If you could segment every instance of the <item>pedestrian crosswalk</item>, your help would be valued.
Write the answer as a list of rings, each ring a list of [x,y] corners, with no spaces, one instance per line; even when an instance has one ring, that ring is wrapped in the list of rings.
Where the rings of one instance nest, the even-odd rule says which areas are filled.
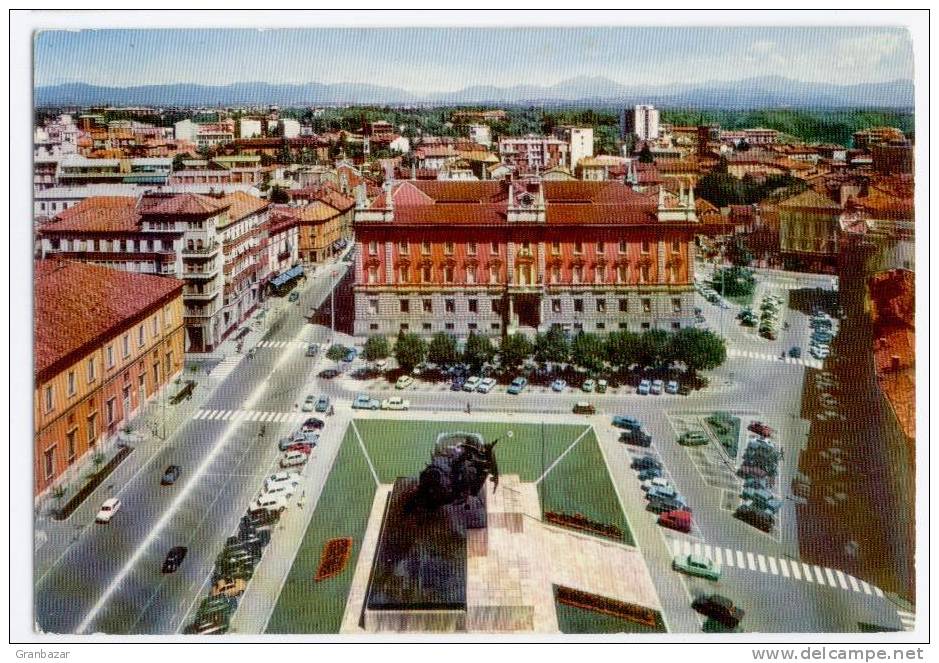
[[[858,593],[883,597],[884,593],[881,589],[840,571],[787,558],[781,558],[707,544],[687,538],[666,537],[670,549],[673,555],[686,555],[693,554],[710,559],[725,568],[736,568],[758,572]]]
[[[234,355],[227,357],[214,367],[210,373],[211,377],[218,380],[224,380],[235,369],[242,359],[242,355]]]
[[[301,341],[274,341],[262,340],[254,347],[263,348],[288,348],[286,347],[304,348],[308,346],[308,343]]]
[[[902,610],[898,610],[897,613],[904,631],[913,631],[915,628],[915,614]]]
[[[727,353],[729,357],[747,358],[782,363],[806,366],[812,368],[820,369],[823,365],[823,361],[810,357],[805,357],[795,358],[787,356],[782,358],[778,355],[734,348],[728,348]]]
[[[214,421],[239,421],[271,423],[299,422],[305,420],[310,414],[299,412],[279,412],[252,410],[229,410],[199,409],[193,416],[193,420]]]

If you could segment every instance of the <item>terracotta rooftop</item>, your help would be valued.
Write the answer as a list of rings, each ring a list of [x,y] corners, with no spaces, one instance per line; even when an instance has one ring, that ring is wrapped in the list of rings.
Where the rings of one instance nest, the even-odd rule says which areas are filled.
[[[44,226],[43,232],[81,231],[86,232],[106,232],[110,233],[135,232],[139,230],[140,215],[137,209],[137,198],[129,196],[96,196],[87,198],[58,214],[51,223]]]
[[[807,209],[841,210],[841,206],[834,201],[813,189],[807,189],[807,190],[783,201],[778,206],[782,208]]]
[[[143,215],[176,216],[212,216],[226,209],[230,206],[220,197],[215,197],[192,193],[175,194],[151,193],[141,197],[138,209]]]
[[[913,271],[897,269],[876,274],[869,279],[868,283],[872,305],[872,318],[874,337],[874,359],[880,386],[891,404],[902,428],[909,438],[915,438],[915,277]]]
[[[34,369],[37,377],[57,368],[59,363],[119,332],[131,321],[181,294],[183,281],[173,278],[132,273],[84,263],[58,260],[43,260],[35,263],[34,281]]]

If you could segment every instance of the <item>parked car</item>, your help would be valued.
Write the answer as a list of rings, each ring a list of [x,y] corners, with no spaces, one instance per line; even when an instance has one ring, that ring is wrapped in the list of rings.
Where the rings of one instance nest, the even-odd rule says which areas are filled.
[[[308,344],[306,351],[306,357],[315,357],[319,350],[319,344]]]
[[[810,351],[813,357],[817,359],[825,359],[829,357],[831,353],[829,348],[824,346],[813,346]]]
[[[357,350],[354,348],[349,348],[341,361],[348,362],[352,362],[357,356]]]
[[[211,591],[211,596],[217,596],[238,597],[242,595],[246,589],[247,583],[244,579],[221,578],[215,582]]]
[[[250,505],[249,510],[252,511],[264,510],[278,512],[284,511],[288,505],[285,496],[281,495],[269,495],[265,493],[261,493]],[[300,453],[300,455],[305,460],[306,457]]]
[[[708,444],[709,440],[708,436],[704,433],[700,431],[687,431],[678,438],[678,444],[684,446],[700,446]]]
[[[477,376],[469,376],[465,381],[462,388],[466,392],[475,392],[482,380]]]
[[[405,389],[409,387],[414,384],[414,378],[409,375],[403,375],[398,378],[395,384],[395,389]]]
[[[637,393],[641,395],[649,395],[651,388],[651,382],[647,379],[643,379],[640,383],[637,389]]]
[[[713,594],[708,596],[700,596],[693,601],[692,606],[694,610],[707,617],[730,629],[736,628],[745,615],[744,611],[736,606],[731,599],[718,594]]]
[[[321,395],[317,400],[314,408],[316,412],[326,412],[330,406],[330,401],[327,395]]]
[[[606,393],[609,385],[608,381],[605,379],[598,379],[596,386],[596,393]]]
[[[113,517],[120,509],[122,505],[120,499],[112,497],[105,500],[96,516],[95,521],[96,523],[107,524],[111,521]]]
[[[734,515],[738,519],[765,532],[771,532],[775,521],[774,514],[768,511],[761,509],[749,504],[744,504],[737,508]]]
[[[352,409],[363,409],[378,410],[381,404],[378,399],[374,399],[365,394],[357,395],[352,404]]]
[[[662,476],[662,468],[653,466],[654,467],[648,467],[641,469],[637,477],[639,481],[645,481],[654,478]]]
[[[164,472],[161,481],[161,485],[171,485],[175,483],[181,474],[181,467],[178,465],[169,465]]]
[[[176,571],[187,554],[187,548],[184,546],[175,546],[169,550],[162,566],[162,573],[172,573]]]
[[[683,510],[667,511],[660,514],[656,522],[661,526],[681,532],[688,533],[692,530],[692,516],[690,512]]]
[[[302,425],[301,430],[305,432],[311,432],[315,430],[320,430],[324,428],[325,424],[323,420],[316,417],[308,417]]]
[[[331,379],[336,377],[341,373],[337,369],[329,368],[330,369],[325,369],[318,374],[318,377],[325,379]]]
[[[721,567],[711,560],[705,557],[692,554],[677,556],[673,559],[672,567],[676,570],[691,575],[700,577],[714,581],[718,581],[721,574]]]
[[[524,390],[528,383],[528,380],[524,377],[519,376],[514,379],[513,380],[508,388],[507,393],[514,395],[518,395]]]
[[[686,511],[690,512],[691,510],[684,498],[680,496],[668,497],[658,496],[649,500],[646,509],[654,513],[662,513],[670,511]]]
[[[612,418],[612,425],[619,428],[623,428],[629,430],[639,428],[641,425],[638,419],[635,417],[627,415],[617,415]]]
[[[286,451],[289,452],[299,452],[307,456],[311,455],[314,445],[306,443],[298,442],[289,446]]]
[[[672,483],[663,477],[655,477],[651,479],[643,481],[640,486],[643,491],[648,491],[654,488],[670,488]]]
[[[312,395],[308,395],[305,400],[301,408],[303,412],[312,412],[316,405],[316,397]]]
[[[564,391],[567,387],[567,382],[562,379],[556,379],[551,383],[550,387],[552,391],[556,392],[560,392]]]
[[[769,340],[777,340],[777,334],[775,330],[769,327],[762,327],[759,332],[761,336]]]
[[[453,391],[462,391],[463,387],[465,383],[465,378],[462,376],[455,376],[452,380],[450,389]]]
[[[674,395],[678,394],[679,390],[679,383],[676,381],[668,381],[665,386],[665,393]]]
[[[283,468],[294,467],[302,465],[306,463],[308,459],[308,455],[298,451],[286,451],[280,460],[280,466]]]
[[[749,477],[765,479],[770,475],[765,469],[749,464],[742,464],[738,470],[738,476],[745,478]]]
[[[266,479],[264,484],[265,490],[269,492],[273,487],[281,485],[286,485],[294,487],[298,486],[300,482],[300,475],[296,473],[283,471],[271,475]]]
[[[650,468],[656,468],[660,470],[662,469],[662,464],[656,457],[649,455],[638,456],[632,460],[630,467],[633,469],[638,469],[642,470]]]
[[[594,379],[588,379],[583,382],[582,387],[582,392],[590,393],[594,391],[596,387],[596,383]]]
[[[289,437],[279,439],[278,447],[280,451],[285,451],[299,444],[314,446],[318,443],[319,438],[319,434],[310,432],[297,431]]]
[[[584,414],[591,415],[597,413],[594,405],[588,402],[584,401],[579,401],[574,405],[573,409],[573,413],[578,414]]]
[[[664,383],[662,379],[657,379],[652,382],[651,387],[650,393],[654,395],[661,395],[664,390]]]
[[[289,302],[294,302],[298,301],[300,297],[300,293],[295,291],[294,291],[289,294],[288,299]]]
[[[662,499],[683,498],[678,492],[676,488],[670,484],[663,486],[658,486],[650,488],[645,495],[646,499]]]
[[[755,489],[766,489],[769,487],[768,483],[766,479],[753,477],[748,477],[744,482],[743,487],[746,489],[750,488]]]
[[[488,377],[481,380],[478,385],[475,391],[482,393],[488,393],[496,386],[497,382],[494,378]]]
[[[195,635],[221,635],[226,633],[229,627],[229,615],[214,614],[202,618],[198,618],[184,630],[184,634]]]
[[[620,436],[620,441],[634,446],[647,447],[651,446],[652,441],[652,437],[646,430],[638,429],[631,429],[622,433]]]
[[[775,433],[774,429],[759,421],[754,421],[748,426],[748,430],[753,432],[763,437],[772,437]]]
[[[383,400],[381,403],[381,410],[408,410],[410,406],[410,401],[399,396],[395,396]]]
[[[796,359],[801,358],[801,347],[797,346],[790,347],[789,354],[789,358],[794,358]]]

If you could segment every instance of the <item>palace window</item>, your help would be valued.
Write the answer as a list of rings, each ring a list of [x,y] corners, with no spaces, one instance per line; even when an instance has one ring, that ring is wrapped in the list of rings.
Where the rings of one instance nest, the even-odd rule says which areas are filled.
[[[138,346],[143,347],[145,343],[145,329],[142,323],[138,328]]]
[[[594,283],[602,283],[604,279],[604,271],[602,265],[596,265],[594,269]]]
[[[421,251],[422,255],[429,255],[431,252],[431,246],[430,242],[421,242]]]
[[[490,265],[489,270],[489,279],[490,283],[497,283],[499,280],[499,270],[498,266]]]
[[[454,271],[453,267],[448,265],[443,268],[443,278],[445,283],[453,283],[454,279]]]
[[[445,242],[444,245],[444,254],[447,255],[453,255],[454,251],[454,243],[452,242]]]
[[[53,446],[43,452],[44,478],[48,481],[53,477],[55,470],[55,456],[56,448],[54,444]]]
[[[376,284],[378,281],[378,270],[376,266],[371,266],[368,268],[367,279],[368,284]]]
[[[640,282],[645,283],[649,282],[650,278],[650,266],[646,264],[640,266]]]
[[[399,311],[402,313],[410,313],[410,303],[408,299],[399,300]]]
[[[681,250],[681,244],[680,240],[673,240],[671,243],[671,251],[674,253],[679,253]]]
[[[432,299],[422,299],[422,311],[425,313],[433,313]]]
[[[106,420],[109,425],[115,421],[116,410],[115,409],[115,403],[116,399],[113,397],[106,401]]]
[[[477,281],[477,268],[474,266],[470,266],[466,268],[466,284],[475,284]]]
[[[672,298],[672,311],[676,313],[680,313],[682,311],[681,298]]]
[[[409,253],[409,247],[408,242],[398,242],[398,248],[399,254],[405,255]]]
[[[561,247],[560,242],[552,242],[551,245],[551,254],[554,255],[560,255],[561,249]]]
[[[605,313],[607,309],[606,306],[606,299],[596,299],[596,311],[599,313]]]
[[[471,313],[478,313],[478,299],[467,299],[468,311]]]
[[[398,267],[398,279],[399,283],[406,283],[408,280],[408,270],[407,266],[402,265]]]
[[[651,313],[652,309],[651,298],[643,298],[641,301],[642,309],[643,313]]]
[[[583,243],[579,241],[574,243],[573,252],[576,256],[583,253]]]
[[[70,465],[74,461],[76,454],[76,435],[77,429],[73,428],[66,433],[66,443],[67,461]]]
[[[455,299],[445,299],[445,313],[455,313]]]
[[[377,315],[379,310],[378,303],[378,299],[369,299],[368,302],[368,313],[371,315]]]
[[[603,242],[597,242],[596,245],[596,253],[599,257],[599,255],[603,255],[605,251],[605,247]]]
[[[86,365],[87,373],[87,381],[90,385],[96,378],[96,374],[94,358],[89,358]]]
[[[47,413],[52,411],[54,407],[54,389],[51,385],[45,387],[45,410]]]
[[[68,372],[67,377],[67,395],[70,397],[75,395],[76,391],[76,386],[75,373],[73,370]]]
[[[423,266],[421,272],[421,277],[422,283],[428,283],[432,282],[432,266]]]
[[[550,273],[551,283],[556,284],[560,283],[561,277],[561,272],[560,267],[556,266],[552,266]]]
[[[625,254],[627,251],[627,242],[623,241],[620,241],[618,245],[618,252],[621,254]]]
[[[369,255],[377,255],[378,251],[378,245],[377,241],[370,241],[368,244],[368,251]]]
[[[497,242],[491,242],[490,247],[490,252],[493,254],[498,255],[500,251],[499,243]]]
[[[646,254],[650,253],[651,248],[651,244],[648,240],[643,240],[641,243],[641,253]]]
[[[572,282],[575,284],[580,284],[583,279],[583,270],[581,266],[574,266],[572,270]]]
[[[578,313],[583,313],[584,309],[584,300],[579,298],[573,300],[574,307],[574,311]]]
[[[87,416],[87,440],[90,445],[94,445],[97,435],[96,425],[97,417],[97,412],[93,412]]]
[[[477,253],[477,243],[473,242],[471,242],[467,244],[467,254],[470,255],[475,256]]]
[[[551,302],[552,313],[561,313],[562,308],[562,304],[560,299],[552,299]]]
[[[618,308],[619,312],[626,313],[628,310],[628,301],[625,297],[618,300]]]

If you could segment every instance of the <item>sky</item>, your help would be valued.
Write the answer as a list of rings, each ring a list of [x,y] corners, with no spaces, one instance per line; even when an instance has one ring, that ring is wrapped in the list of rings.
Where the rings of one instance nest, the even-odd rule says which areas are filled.
[[[120,87],[168,83],[194,83],[216,85],[250,81],[275,83],[352,82],[392,86],[419,93],[457,90],[470,85],[549,85],[578,76],[602,76],[625,84],[657,84],[735,80],[755,76],[777,75],[812,82],[851,84],[913,78],[913,55],[910,37],[904,28],[866,27],[623,27],[531,28],[527,29],[459,28],[198,29],[45,31],[35,34],[35,85],[77,82]]]

